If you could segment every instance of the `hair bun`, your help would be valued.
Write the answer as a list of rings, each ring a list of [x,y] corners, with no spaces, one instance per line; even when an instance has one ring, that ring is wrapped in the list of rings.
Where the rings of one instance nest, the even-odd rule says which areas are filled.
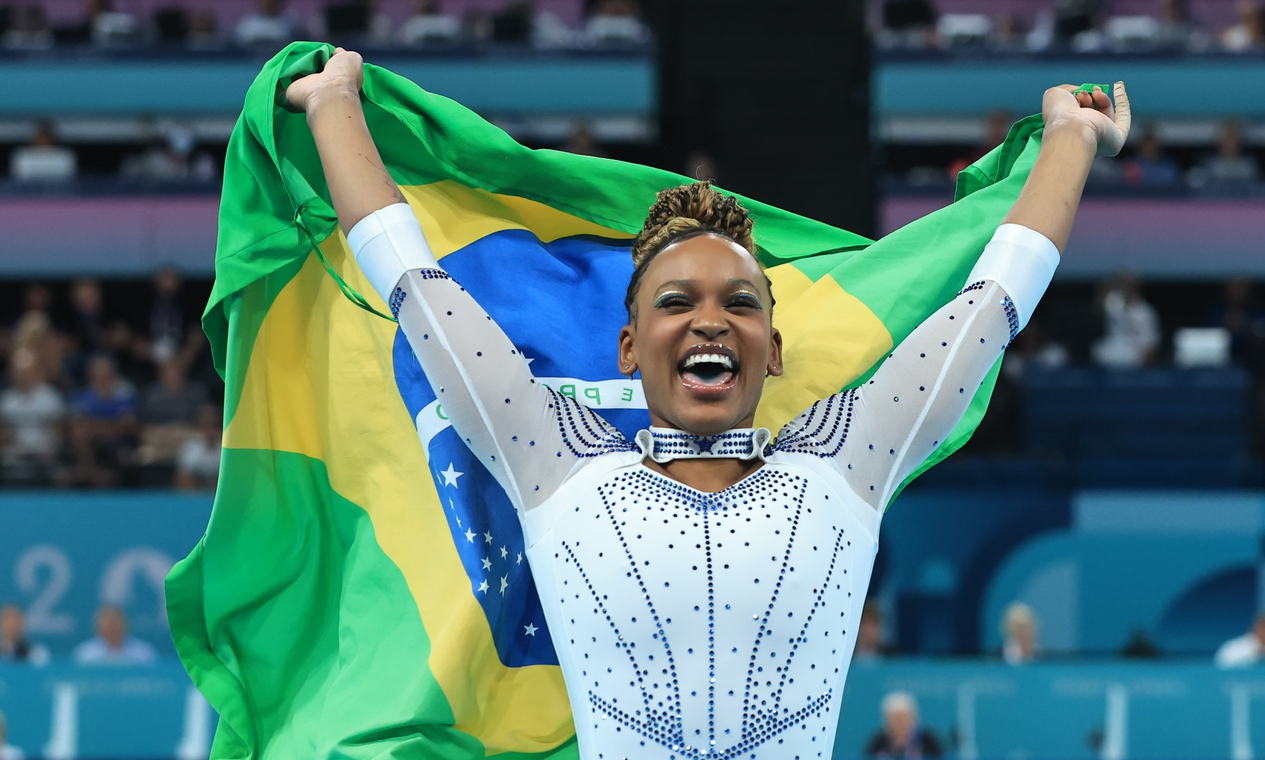
[[[633,266],[639,266],[646,257],[661,249],[682,233],[700,228],[726,236],[755,256],[756,248],[753,233],[753,221],[734,197],[726,195],[712,188],[708,182],[702,181],[665,189],[659,192],[643,226],[632,246]]]

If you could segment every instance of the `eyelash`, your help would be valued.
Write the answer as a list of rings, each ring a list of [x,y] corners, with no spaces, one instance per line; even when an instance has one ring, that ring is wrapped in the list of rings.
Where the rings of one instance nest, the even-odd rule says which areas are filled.
[[[670,308],[674,306],[688,306],[692,304],[684,294],[676,293],[662,295],[655,303],[655,308]],[[732,307],[749,308],[761,310],[762,306],[759,301],[754,295],[742,293],[731,299],[728,305]]]

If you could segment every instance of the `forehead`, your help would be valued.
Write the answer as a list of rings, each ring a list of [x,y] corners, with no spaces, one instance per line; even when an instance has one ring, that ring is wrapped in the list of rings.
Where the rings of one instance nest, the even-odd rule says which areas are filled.
[[[764,281],[764,275],[756,259],[737,243],[715,234],[704,234],[670,245],[661,252],[651,261],[644,274],[644,289],[652,292],[658,289],[665,283],[678,280],[695,280],[701,285],[724,285],[735,279],[745,279],[757,284]]]

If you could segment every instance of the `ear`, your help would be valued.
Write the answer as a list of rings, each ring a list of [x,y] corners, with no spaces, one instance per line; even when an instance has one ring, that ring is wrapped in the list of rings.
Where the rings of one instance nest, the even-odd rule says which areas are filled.
[[[636,353],[634,346],[634,333],[632,325],[628,324],[622,327],[619,334],[618,367],[620,373],[631,378],[638,368]]]
[[[782,352],[782,337],[778,328],[772,328],[770,345],[769,362],[765,370],[769,376],[781,376],[784,371]]]

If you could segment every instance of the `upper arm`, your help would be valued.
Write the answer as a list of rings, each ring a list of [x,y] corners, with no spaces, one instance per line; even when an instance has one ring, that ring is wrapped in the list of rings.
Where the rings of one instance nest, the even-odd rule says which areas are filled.
[[[968,284],[949,302],[921,323],[901,342],[865,384],[815,404],[779,438],[778,449],[805,451],[833,459],[854,492],[881,511],[901,484],[946,438],[962,417],[986,375],[1027,320],[1048,283],[1058,259],[1052,243],[1033,231],[1006,225],[993,240],[968,279]]]
[[[628,448],[628,442],[592,410],[545,387],[533,376],[525,359],[505,333],[468,292],[448,276],[429,253],[415,217],[402,203],[383,224],[376,214],[365,219],[383,228],[371,238],[358,234],[360,225],[348,236],[362,268],[381,293],[387,286],[386,298],[454,430],[503,487],[515,506],[527,510],[541,503],[559,487],[578,461],[601,453]]]

